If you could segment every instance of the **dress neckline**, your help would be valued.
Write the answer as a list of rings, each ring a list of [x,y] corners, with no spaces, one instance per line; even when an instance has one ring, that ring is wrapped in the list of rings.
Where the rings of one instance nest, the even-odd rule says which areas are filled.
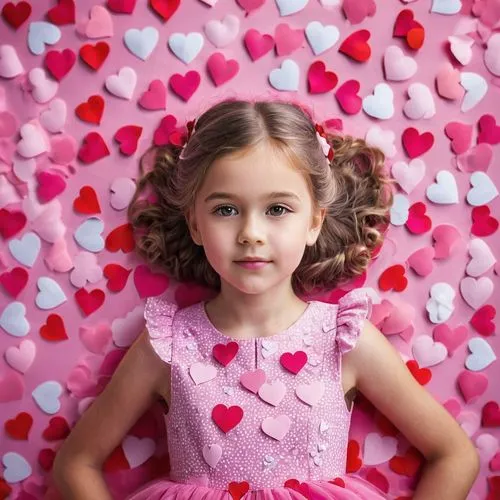
[[[290,338],[290,334],[300,330],[303,324],[307,321],[314,311],[317,304],[317,301],[312,300],[307,302],[308,305],[298,318],[289,326],[284,330],[269,336],[242,338],[236,338],[226,335],[216,328],[208,316],[206,309],[206,305],[207,301],[200,301],[198,304],[198,311],[203,321],[210,330],[218,337],[229,342],[230,341],[241,343],[250,343],[254,341],[275,341],[286,340]]]

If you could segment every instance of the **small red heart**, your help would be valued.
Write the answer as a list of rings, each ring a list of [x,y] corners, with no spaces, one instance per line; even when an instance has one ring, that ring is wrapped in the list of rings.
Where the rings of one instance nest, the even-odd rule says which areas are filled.
[[[122,446],[118,446],[107,458],[103,464],[103,471],[107,473],[111,473],[130,469],[129,464],[125,456]]]
[[[52,469],[53,464],[56,454],[55,450],[49,449],[48,448],[40,450],[38,457],[38,461],[43,470],[48,471]]]
[[[101,41],[94,45],[90,44],[85,44],[80,48],[79,53],[80,58],[90,67],[95,70],[98,70],[104,62],[108,56],[110,51],[110,48],[107,42]]]
[[[363,463],[360,457],[360,446],[358,442],[354,440],[349,440],[348,444],[347,453],[346,471],[348,474],[356,472],[362,467]]]
[[[64,440],[70,433],[70,429],[68,424],[65,418],[57,416],[50,419],[49,424],[43,431],[42,436],[45,440],[50,441]]]
[[[65,49],[62,51],[51,50],[47,52],[44,61],[45,65],[54,78],[59,81],[67,75],[74,65],[76,61],[76,54],[70,49]]]
[[[412,49],[416,50],[420,49],[423,45],[425,38],[425,29],[420,25],[417,27],[415,27],[409,30],[406,36],[406,41],[408,46]]]
[[[116,252],[122,250],[125,254],[133,251],[135,247],[135,244],[132,227],[130,223],[126,223],[117,227],[110,232],[106,238],[105,243],[106,249],[111,252]]]
[[[75,5],[74,0],[58,0],[58,5],[54,7],[47,12],[47,16],[50,22],[58,26],[75,23]]]
[[[175,130],[176,126],[177,120],[174,116],[169,114],[164,117],[157,128],[154,133],[153,141],[155,146],[162,146],[170,143],[170,137],[171,133]]]
[[[413,159],[425,153],[431,149],[434,143],[434,135],[430,132],[424,132],[423,134],[419,134],[418,130],[413,127],[408,127],[410,128],[405,129],[402,135],[402,139],[403,145],[409,157]]]
[[[32,10],[31,5],[25,1],[21,1],[14,5],[12,2],[7,2],[2,9],[2,15],[6,22],[12,26],[16,30],[27,20],[30,15]]]
[[[0,209],[0,233],[4,239],[8,239],[15,235],[23,229],[26,224],[27,220],[26,216],[24,212],[18,211],[10,211],[4,208]]]
[[[484,205],[477,207],[472,208],[472,219],[473,223],[471,229],[471,233],[477,236],[488,236],[496,232],[498,228],[499,224],[498,220],[490,216],[490,210],[488,206]]]
[[[390,267],[385,270],[380,276],[378,281],[379,287],[382,291],[387,291],[392,289],[398,292],[405,290],[408,284],[408,281],[405,275],[406,270],[404,266],[399,264]]]
[[[28,272],[23,268],[19,267],[15,267],[10,271],[3,272],[0,276],[0,283],[4,288],[7,293],[15,299],[19,294],[25,287],[27,283],[28,279]]]
[[[289,479],[284,483],[284,487],[292,489],[298,491],[301,484],[297,479],[291,478],[293,479]]]
[[[334,72],[326,71],[326,67],[323,61],[316,61],[309,67],[308,74],[308,78],[309,92],[313,94],[324,93],[328,92],[336,86],[338,82],[338,77]]]
[[[423,462],[423,459],[420,453],[413,447],[409,448],[404,456],[397,456],[392,458],[389,462],[390,469],[395,473],[409,477],[413,477],[418,471]]]
[[[94,312],[101,307],[104,302],[105,298],[105,293],[99,289],[95,289],[90,292],[81,287],[74,295],[78,305],[85,316],[88,316]]]
[[[107,6],[110,11],[117,13],[132,14],[136,4],[136,0],[107,0]]]
[[[88,185],[81,188],[78,197],[74,199],[73,204],[74,209],[77,213],[86,214],[96,214],[101,213],[100,205],[98,199],[97,195],[93,187]]]
[[[196,71],[188,71],[185,76],[176,73],[171,76],[169,80],[169,84],[172,90],[180,97],[187,102],[192,96],[199,86],[201,81],[200,74]]]
[[[239,424],[243,417],[243,409],[238,406],[232,406],[228,408],[225,404],[219,404],[213,408],[212,413],[212,418],[216,424],[222,431],[226,433],[233,429]]]
[[[7,420],[4,425],[5,431],[11,438],[21,440],[27,440],[33,423],[33,417],[29,413],[25,412],[20,412],[12,419]]]
[[[493,335],[496,329],[495,324],[493,321],[496,316],[496,310],[494,306],[488,304],[483,306],[477,310],[475,312],[470,320],[470,323],[477,332],[486,337]]]
[[[247,491],[248,492],[250,487],[248,482],[246,481],[242,481],[244,482],[233,482],[229,483],[228,488],[228,490],[231,496],[234,500],[239,500],[246,495]]]
[[[109,155],[111,155],[107,145],[101,135],[97,132],[89,132],[83,139],[83,143],[78,153],[78,157],[82,162],[87,164],[92,163]]]
[[[162,18],[164,22],[168,21],[178,8],[180,4],[180,0],[149,0],[149,4],[152,9]]]
[[[129,156],[133,154],[137,150],[138,142],[142,134],[143,128],[139,126],[133,125],[127,125],[122,127],[115,133],[114,138],[120,145],[120,152],[125,155]]]
[[[417,361],[413,360],[409,360],[406,364],[413,376],[421,385],[426,385],[432,378],[432,373],[429,369],[425,368],[420,368]]]
[[[106,265],[103,270],[104,276],[108,279],[107,286],[108,290],[115,292],[120,292],[125,286],[127,282],[129,276],[132,270],[131,269],[127,269],[118,264],[111,263]]]
[[[426,205],[422,202],[418,202],[414,204],[409,208],[408,220],[407,220],[406,224],[407,229],[414,234],[422,234],[428,231],[432,228],[432,220],[426,215]]]
[[[234,359],[236,355],[239,350],[239,346],[237,342],[229,342],[227,345],[223,344],[218,344],[214,346],[212,352],[214,357],[221,365],[226,366]]]
[[[280,357],[280,364],[288,371],[296,375],[304,367],[307,362],[308,358],[307,353],[303,351],[296,351],[295,353],[287,352],[283,353]]]
[[[500,408],[498,403],[494,401],[488,401],[482,409],[482,427],[500,427]]]
[[[42,338],[49,341],[58,341],[67,340],[68,337],[63,320],[58,314],[52,313],[47,318],[47,323],[41,326],[39,332]]]
[[[234,59],[227,60],[222,53],[216,52],[209,57],[207,61],[207,68],[210,76],[215,85],[219,86],[223,84],[236,76],[239,70],[239,63]]]
[[[341,478],[338,477],[333,480],[327,481],[330,483],[336,485],[340,487],[345,488],[345,481]]]
[[[414,20],[414,12],[410,9],[404,9],[397,16],[393,30],[393,37],[405,37],[410,29],[421,26],[418,22]]]
[[[103,98],[98,95],[93,95],[88,98],[87,102],[82,103],[78,105],[75,109],[75,113],[80,119],[89,123],[100,125],[105,103]]]
[[[244,37],[245,46],[252,60],[255,61],[262,57],[274,48],[274,40],[272,36],[267,34],[262,35],[260,32],[252,28],[247,31]]]
[[[363,29],[355,32],[348,36],[342,43],[338,51],[346,55],[359,62],[365,62],[371,57],[371,48],[367,42],[371,38],[371,33],[367,30]]]

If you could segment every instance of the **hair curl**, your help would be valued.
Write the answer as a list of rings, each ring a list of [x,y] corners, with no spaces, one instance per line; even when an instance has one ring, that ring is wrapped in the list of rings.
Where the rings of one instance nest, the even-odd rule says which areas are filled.
[[[214,105],[197,119],[195,130],[184,148],[172,144],[156,148],[154,166],[147,172],[141,160],[141,177],[128,209],[128,216],[134,230],[137,251],[152,267],[164,271],[178,281],[196,283],[216,289],[220,289],[220,278],[207,260],[203,247],[195,244],[191,238],[186,217],[209,167],[216,158],[252,147],[264,140],[285,154],[305,176],[317,206],[328,209],[316,244],[306,247],[302,260],[292,276],[292,286],[296,293],[306,293],[316,289],[332,289],[363,273],[383,239],[383,232],[389,222],[389,209],[393,199],[391,181],[384,169],[385,157],[381,150],[370,146],[362,139],[345,135],[326,133],[326,139],[335,151],[329,168],[316,134],[316,129],[310,113],[299,104],[275,101],[256,101],[230,99]],[[149,185],[158,200],[153,204],[140,197]]]

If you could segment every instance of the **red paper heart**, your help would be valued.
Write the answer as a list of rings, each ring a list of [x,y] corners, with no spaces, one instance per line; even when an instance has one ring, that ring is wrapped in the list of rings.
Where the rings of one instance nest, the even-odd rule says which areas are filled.
[[[129,156],[133,154],[137,149],[139,139],[141,136],[143,128],[139,126],[133,125],[127,125],[122,127],[115,133],[114,138],[120,145],[120,152],[125,155]]]
[[[248,13],[259,8],[260,7],[265,3],[265,0],[237,0],[237,3]]]
[[[45,440],[50,441],[64,440],[70,433],[70,429],[66,419],[60,416],[57,416],[50,419],[49,424],[44,430],[42,436]]]
[[[406,36],[410,29],[421,26],[420,24],[414,20],[414,12],[410,9],[404,9],[397,16],[393,30],[393,37],[406,37]]]
[[[229,483],[228,487],[228,491],[233,499],[235,500],[239,500],[244,497],[249,490],[250,486],[248,482],[246,481],[242,481],[244,482],[233,482]]]
[[[472,208],[472,219],[473,223],[471,229],[471,233],[477,236],[488,236],[496,232],[498,228],[499,224],[498,220],[490,216],[490,210],[488,206],[484,205],[477,207]]]
[[[486,337],[493,335],[496,329],[495,324],[493,321],[496,316],[496,310],[494,306],[488,304],[483,306],[477,310],[475,312],[470,320],[470,323],[477,332],[482,335]]]
[[[348,444],[347,453],[346,471],[348,474],[357,472],[361,468],[363,464],[360,455],[360,446],[358,442],[354,440],[349,440]]]
[[[243,409],[238,406],[232,406],[228,408],[225,404],[219,404],[213,408],[212,413],[212,418],[217,426],[224,432],[226,433],[233,429],[239,424],[243,417]]]
[[[398,474],[406,476],[411,477],[415,476],[423,462],[422,456],[420,454],[415,448],[411,447],[404,456],[397,456],[392,458],[389,462],[389,466],[392,471]]]
[[[110,11],[117,13],[132,14],[136,4],[136,0],[107,0],[107,6]]]
[[[434,135],[430,132],[424,132],[423,134],[419,134],[418,130],[413,127],[408,127],[410,128],[405,129],[402,135],[402,139],[403,145],[408,155],[412,159],[422,155],[426,152],[431,149],[434,143]]]
[[[107,145],[101,135],[97,132],[90,132],[84,137],[82,145],[78,153],[78,157],[82,162],[87,164],[92,163],[109,155],[111,155]]]
[[[333,72],[327,71],[324,62],[320,61],[316,61],[309,67],[308,74],[308,78],[309,92],[313,94],[324,93],[328,92],[336,86],[338,82],[338,76]]]
[[[233,78],[239,72],[239,63],[234,59],[226,60],[223,54],[219,52],[216,52],[209,57],[207,61],[207,68],[210,76],[215,85],[219,86]]]
[[[10,271],[3,272],[0,276],[0,282],[6,291],[11,297],[16,298],[19,294],[25,287],[27,283],[28,279],[28,272],[23,268],[19,267],[15,267]]]
[[[105,298],[105,293],[99,289],[95,289],[90,292],[81,287],[74,295],[78,305],[85,316],[88,316],[94,312],[101,307],[104,302]]]
[[[393,290],[399,292],[405,290],[408,284],[408,281],[405,275],[406,270],[404,266],[398,264],[388,268],[380,275],[378,283],[379,284],[379,288],[383,291]]]
[[[370,31],[364,29],[355,32],[348,36],[342,43],[338,51],[346,55],[359,62],[365,62],[371,57],[371,48],[367,42],[371,35]]]
[[[366,478],[368,481],[386,494],[389,492],[389,482],[386,476],[379,471],[375,468],[371,468],[367,471]]]
[[[227,345],[223,344],[218,344],[213,347],[212,352],[213,356],[221,365],[226,366],[234,359],[236,355],[239,350],[239,346],[237,342],[229,342]]]
[[[105,103],[103,98],[98,95],[93,95],[88,98],[87,102],[82,103],[78,105],[75,109],[75,113],[80,119],[89,123],[100,124],[104,108]]]
[[[5,499],[10,498],[11,492],[12,494],[12,489],[9,485],[4,479],[0,477],[0,499],[4,500]]]
[[[244,36],[244,40],[245,46],[252,60],[254,61],[260,58],[266,54],[273,49],[274,45],[274,40],[272,36],[267,34],[262,35],[260,32],[255,29],[249,29]]]
[[[164,22],[168,21],[178,8],[180,4],[180,0],[149,0],[149,4],[152,9],[162,18]]]
[[[482,427],[500,427],[500,408],[498,403],[494,401],[488,401],[482,409]]]
[[[110,473],[126,470],[130,470],[130,467],[124,453],[122,446],[119,446],[108,456],[103,465],[103,472]]]
[[[67,340],[68,338],[67,332],[66,332],[63,320],[57,313],[53,313],[47,317],[47,323],[41,326],[39,332],[42,338],[49,341],[58,341]]]
[[[26,216],[24,212],[16,211],[10,211],[4,208],[0,209],[0,233],[4,239],[8,239],[15,235],[23,229],[26,224],[27,220]]]
[[[106,238],[105,243],[106,249],[111,252],[116,252],[122,250],[125,254],[133,251],[135,247],[134,235],[133,234],[133,229],[130,223],[126,223],[117,227],[110,232]]]
[[[54,7],[47,12],[47,16],[50,22],[59,26],[69,24],[75,24],[75,5],[74,0],[58,0],[58,5]]]
[[[420,368],[417,361],[413,360],[409,360],[406,364],[408,368],[416,380],[422,385],[426,385],[432,378],[432,373],[429,369],[425,368]]]
[[[422,26],[418,26],[413,28],[409,30],[406,36],[406,41],[408,46],[413,49],[416,50],[420,49],[423,45],[425,38],[425,30]]]
[[[59,81],[67,75],[74,65],[76,61],[76,54],[70,49],[65,49],[62,51],[51,50],[47,52],[44,61],[45,65],[54,78]]]
[[[422,202],[418,202],[409,207],[408,219],[405,224],[408,230],[414,234],[422,234],[428,231],[432,228],[432,220],[426,215],[426,205]]]
[[[280,364],[288,371],[296,375],[304,367],[307,362],[308,358],[307,354],[303,351],[296,351],[295,353],[287,352],[283,353],[280,357]]]
[[[90,44],[86,44],[81,47],[79,51],[79,55],[82,60],[90,67],[95,70],[98,70],[109,55],[110,49],[108,43],[104,41],[100,41],[94,45]]]
[[[339,486],[343,488],[345,488],[345,481],[341,478],[338,477],[333,480],[327,481],[330,483]]]
[[[78,197],[74,199],[73,204],[74,209],[77,213],[86,214],[96,214],[101,213],[100,205],[98,199],[97,195],[93,187],[88,185],[81,188]]]
[[[2,9],[2,15],[6,22],[16,30],[27,20],[30,15],[32,10],[31,6],[27,1],[21,1],[14,5],[12,2],[7,2]]]
[[[115,292],[120,292],[125,286],[127,282],[129,276],[132,270],[131,269],[127,269],[118,264],[111,263],[106,265],[103,270],[104,276],[108,279],[107,286],[108,290]]]
[[[335,96],[339,104],[345,113],[350,114],[357,114],[361,110],[362,106],[362,100],[357,94],[360,89],[360,83],[356,80],[348,80],[341,85],[335,92]]]
[[[33,417],[29,413],[25,412],[20,412],[12,419],[7,420],[4,425],[6,433],[12,438],[20,440],[27,440],[33,423]]]
[[[40,450],[38,457],[38,461],[42,469],[48,472],[52,469],[53,464],[56,454],[55,450],[49,449],[48,448]]]
[[[196,71],[188,71],[184,77],[180,74],[174,74],[170,77],[169,82],[170,87],[177,95],[187,102],[192,96],[199,86],[201,81],[200,74]]]
[[[500,126],[497,125],[495,117],[493,115],[485,114],[479,119],[478,124],[478,130],[477,144],[484,143],[488,143],[492,145],[500,144]]]
[[[170,143],[170,136],[176,127],[177,120],[174,116],[169,114],[164,117],[157,128],[154,133],[153,141],[155,146],[162,146]]]

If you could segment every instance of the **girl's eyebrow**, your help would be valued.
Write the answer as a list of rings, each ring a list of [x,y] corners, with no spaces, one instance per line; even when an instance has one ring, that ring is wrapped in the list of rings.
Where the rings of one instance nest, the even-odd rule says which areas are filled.
[[[290,198],[300,202],[300,198],[296,194],[292,192],[283,191],[281,192],[272,192],[262,196],[262,199],[283,198]],[[221,192],[214,192],[207,196],[204,201],[206,202],[217,199],[225,200],[228,199],[237,199],[238,197],[229,193]]]

